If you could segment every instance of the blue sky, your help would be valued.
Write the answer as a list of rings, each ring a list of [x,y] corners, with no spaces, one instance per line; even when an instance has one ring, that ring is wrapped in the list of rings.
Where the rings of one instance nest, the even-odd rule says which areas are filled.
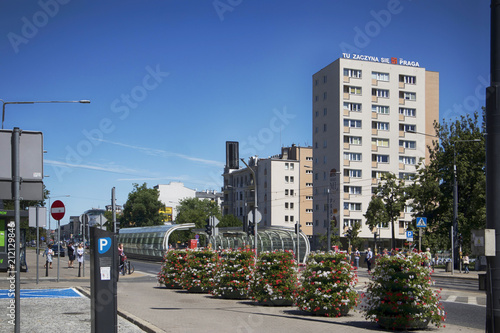
[[[114,1],[45,0],[37,1],[5,0],[0,3],[0,99],[6,101],[91,100],[91,104],[58,104],[6,105],[5,127],[44,132],[44,164],[45,184],[53,196],[66,204],[66,217],[60,222],[67,223],[70,215],[79,215],[91,207],[101,208],[110,203],[111,189],[115,186],[118,204],[124,204],[135,183],[147,183],[149,187],[179,180],[192,189],[220,189],[225,158],[225,140],[239,141],[241,158],[256,154],[263,158],[279,153],[281,146],[295,144],[304,146],[312,144],[312,75],[347,52],[384,57],[395,57],[418,61],[421,67],[440,72],[440,118],[450,120],[475,111],[485,104],[484,92],[489,83],[489,1],[386,0],[382,1],[212,0]]]

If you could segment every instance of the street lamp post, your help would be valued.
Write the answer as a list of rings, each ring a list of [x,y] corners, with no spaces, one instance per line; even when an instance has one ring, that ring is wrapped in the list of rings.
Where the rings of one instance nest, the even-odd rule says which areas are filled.
[[[257,190],[257,178],[254,170],[248,166],[248,165],[242,157],[241,160],[250,171],[252,173],[254,181],[254,205],[253,209],[254,229],[254,233],[255,241],[254,239],[255,253],[255,258],[257,258],[257,241],[258,243],[257,222],[258,201]]]
[[[10,104],[26,104],[45,103],[83,103],[87,104],[90,103],[90,100],[67,101],[21,101],[7,102],[0,99],[0,100],[3,104],[2,113],[2,129],[4,129],[5,111],[5,105]]]
[[[457,140],[453,141],[453,173],[454,177],[453,192],[453,221],[451,230],[452,262],[451,273],[453,276],[454,272],[455,259],[458,258],[459,253],[458,248],[459,247],[454,244],[457,243],[458,229],[458,188],[457,181],[456,158],[456,143],[463,142],[480,142],[480,139],[475,139],[471,140]],[[459,262],[457,266],[460,266]]]

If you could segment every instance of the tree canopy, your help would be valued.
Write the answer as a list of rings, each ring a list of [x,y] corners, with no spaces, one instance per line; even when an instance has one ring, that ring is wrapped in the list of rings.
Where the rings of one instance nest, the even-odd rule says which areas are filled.
[[[430,155],[430,160],[427,166],[419,168],[415,184],[409,191],[413,199],[412,204],[414,215],[427,217],[428,224],[423,244],[436,250],[451,247],[450,238],[450,227],[453,220],[454,172],[453,166],[456,165],[456,171],[458,195],[458,231],[463,237],[463,251],[470,252],[471,229],[485,229],[486,221],[486,210],[485,137],[484,110],[481,118],[477,111],[472,115],[462,116],[453,122],[435,123],[436,138],[433,142],[432,147],[428,147]]]
[[[159,193],[157,189],[151,188],[147,188],[147,184],[145,182],[143,185],[133,184],[134,188],[132,192],[129,193],[127,201],[124,206],[123,215],[121,216],[120,225],[121,228],[132,227],[139,227],[159,225],[163,225],[160,209],[164,208],[164,204],[159,200]]]

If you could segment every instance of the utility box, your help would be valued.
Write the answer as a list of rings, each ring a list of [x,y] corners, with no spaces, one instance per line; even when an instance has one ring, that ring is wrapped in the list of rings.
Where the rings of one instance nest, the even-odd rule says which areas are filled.
[[[471,241],[471,247],[472,255],[479,256],[495,256],[495,229],[481,229],[479,230],[472,230],[471,233],[472,234]]]

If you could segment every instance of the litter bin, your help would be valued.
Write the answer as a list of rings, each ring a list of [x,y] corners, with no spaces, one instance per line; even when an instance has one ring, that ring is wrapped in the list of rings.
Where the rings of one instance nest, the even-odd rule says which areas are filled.
[[[478,286],[479,284],[479,290],[486,290],[486,273],[479,273],[478,276],[479,281]]]
[[[452,270],[452,262],[450,261],[448,262],[446,262],[446,267],[445,271],[447,272],[451,272]]]

